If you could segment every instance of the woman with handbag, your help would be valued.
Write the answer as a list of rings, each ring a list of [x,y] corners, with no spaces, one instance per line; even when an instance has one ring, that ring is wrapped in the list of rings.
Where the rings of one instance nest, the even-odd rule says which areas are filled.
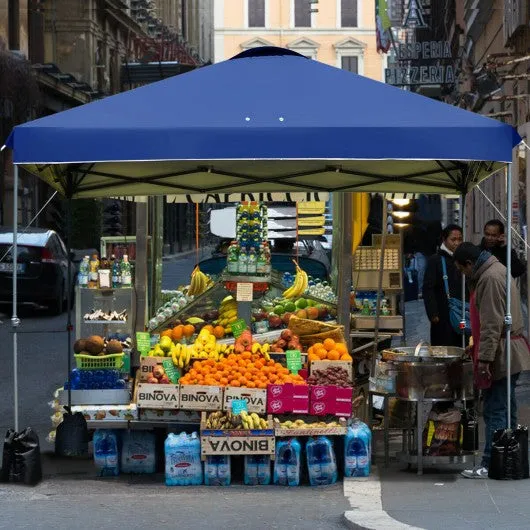
[[[423,288],[423,299],[428,318],[431,323],[430,343],[434,346],[462,346],[462,332],[459,328],[462,312],[462,276],[454,264],[453,254],[457,247],[462,243],[463,235],[461,227],[451,223],[442,232],[442,243],[436,254],[430,257],[427,263]],[[466,303],[470,297],[466,288]]]

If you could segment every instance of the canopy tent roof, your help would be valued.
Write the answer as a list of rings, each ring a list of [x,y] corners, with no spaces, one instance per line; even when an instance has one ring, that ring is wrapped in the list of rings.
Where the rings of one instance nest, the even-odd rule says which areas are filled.
[[[509,125],[314,61],[286,49],[266,47],[247,51],[229,60],[15,127],[6,144],[14,150],[14,160],[69,197],[94,197],[239,192],[351,191],[448,193],[465,192],[510,160],[512,149],[521,139]]]

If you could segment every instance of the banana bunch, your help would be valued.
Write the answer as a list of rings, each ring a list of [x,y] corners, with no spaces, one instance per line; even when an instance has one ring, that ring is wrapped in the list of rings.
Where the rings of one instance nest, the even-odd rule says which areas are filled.
[[[192,353],[190,348],[183,344],[177,343],[171,349],[171,356],[173,363],[176,367],[183,368],[187,367],[190,363]]]
[[[269,343],[259,344],[261,343],[253,342],[251,348],[252,355],[253,354],[262,354],[264,358],[268,361],[270,358],[269,352],[271,347]]]
[[[238,319],[237,307],[237,303],[235,299],[231,296],[227,296],[221,303],[219,309],[219,317],[216,324],[221,326],[225,328],[225,333],[231,333],[232,331],[230,325],[233,322]]]
[[[191,281],[187,293],[188,296],[197,296],[205,292],[209,288],[211,281],[209,277],[201,271],[198,264],[194,269],[191,275]]]
[[[295,279],[292,286],[283,292],[283,297],[287,299],[291,299],[300,297],[304,294],[308,287],[308,277],[306,272],[302,270],[296,262],[294,262],[296,266],[296,274]]]
[[[242,410],[241,414],[241,419],[244,429],[250,429],[248,430],[257,429],[266,429],[268,426],[267,420],[259,417],[255,412],[250,414]]]
[[[206,422],[206,429],[246,429],[244,430],[265,429],[269,427],[266,419],[261,418],[255,413],[250,414],[244,411],[239,415],[234,414],[230,411],[226,412],[217,411],[210,414],[209,415]]]
[[[191,352],[191,358],[196,359],[211,359],[218,361],[234,351],[234,345],[218,344],[216,341],[216,337],[206,329],[202,329],[199,334],[193,345],[189,345],[188,348]]]

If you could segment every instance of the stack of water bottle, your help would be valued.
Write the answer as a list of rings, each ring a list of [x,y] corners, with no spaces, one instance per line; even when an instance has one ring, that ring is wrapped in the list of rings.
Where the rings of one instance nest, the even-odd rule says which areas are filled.
[[[121,373],[117,370],[83,370],[73,369],[70,374],[70,384],[67,380],[64,385],[64,389],[66,390],[70,387],[71,390],[85,390],[108,389],[126,389],[126,384],[125,380],[121,378]]]

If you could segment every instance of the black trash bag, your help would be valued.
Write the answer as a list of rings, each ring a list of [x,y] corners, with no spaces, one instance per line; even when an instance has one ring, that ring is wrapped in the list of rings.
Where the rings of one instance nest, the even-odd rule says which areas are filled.
[[[87,423],[85,418],[81,412],[73,414],[68,411],[63,414],[63,420],[58,426],[56,430],[55,447],[55,453],[57,456],[70,457],[88,457],[88,447],[89,439]]]
[[[528,439],[528,428],[520,426],[516,430],[501,429],[496,431],[493,436],[492,445],[491,458],[488,473],[488,478],[499,480],[519,480],[529,478]]]
[[[20,483],[28,485],[37,485],[42,479],[42,467],[38,434],[29,427],[18,433],[11,429],[7,431],[4,443],[2,469],[1,478],[2,482],[9,482]]]
[[[462,410],[462,447],[463,451],[477,451],[479,448],[479,421],[475,410],[471,408]]]

